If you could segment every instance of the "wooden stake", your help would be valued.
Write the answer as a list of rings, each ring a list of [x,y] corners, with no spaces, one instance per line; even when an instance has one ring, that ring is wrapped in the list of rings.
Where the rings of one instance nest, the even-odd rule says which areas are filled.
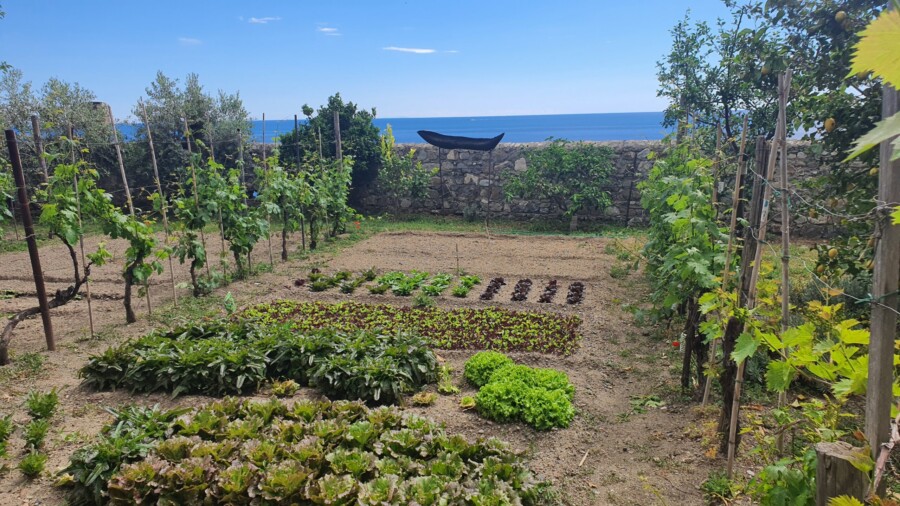
[[[190,161],[190,167],[192,176],[193,194],[195,202],[195,206],[199,209],[199,200],[197,183],[196,178],[196,173],[193,161],[191,143],[191,132],[187,123],[186,118],[182,118]],[[209,252],[205,238],[205,234],[203,229],[201,226],[200,233],[201,240],[206,257],[205,266],[208,279],[211,277],[209,263]]]
[[[790,231],[789,188],[787,165],[786,118],[783,113],[779,119],[782,123],[781,128],[780,151],[781,151],[780,168],[781,215],[782,219],[781,227],[782,245],[782,266],[781,303],[782,308],[781,321],[782,335],[789,329],[790,285],[789,269],[790,259]],[[784,431],[780,431],[776,441],[776,446],[779,452],[783,452],[784,440]],[[786,392],[780,392],[778,396],[778,408],[784,406],[786,399]],[[786,79],[789,84],[792,72],[788,69]],[[790,347],[785,347],[785,355],[790,357]]]
[[[78,191],[78,179],[76,174],[73,181],[75,190],[79,229],[82,229],[82,233],[79,237],[80,258],[82,267],[85,273],[85,284],[86,300],[88,309],[89,327],[92,340],[95,334],[93,319],[91,285],[89,276],[88,276],[82,224],[82,218],[80,202],[80,197]],[[70,141],[70,154],[72,166],[76,164],[76,155],[74,133],[72,126],[68,124],[68,134]]]
[[[892,373],[898,309],[898,282],[900,266],[900,225],[892,225],[890,214],[900,203],[900,160],[890,161],[893,138],[881,142],[878,194],[878,212],[876,226],[876,251],[872,294],[874,302],[872,306],[866,402],[865,416],[866,437],[874,452],[878,452],[882,444],[888,442],[891,434],[890,419],[892,396]],[[900,109],[900,92],[886,83],[883,87],[882,118],[890,118]]]
[[[718,122],[716,125],[716,142],[712,167],[713,182],[712,199],[713,208],[716,214],[716,221],[718,221],[719,193],[718,187],[719,177],[719,168],[721,159],[722,139],[722,130],[721,126]]]
[[[265,131],[266,133],[266,128],[265,112],[262,115],[262,126],[263,144],[262,153],[265,175],[265,183],[268,188],[269,180],[268,165],[266,155],[267,141]],[[271,219],[270,214],[267,209],[266,213],[267,225],[267,232],[268,252],[270,261],[270,265],[274,268],[274,259],[272,250],[271,231]]]
[[[45,183],[49,183],[49,173],[46,161],[44,157],[45,153],[43,145],[39,119],[39,117],[36,113],[31,115],[32,130],[35,146],[35,151],[39,161],[42,170],[43,178]]]
[[[772,191],[771,184],[779,151],[779,144],[786,135],[784,129],[786,122],[786,106],[790,89],[791,73],[789,69],[785,74],[779,75],[779,114],[778,119],[767,166],[764,194],[762,202],[762,210],[754,259],[754,267],[751,274],[748,297],[747,310],[755,309],[757,294],[757,286],[764,246]],[[727,475],[730,479],[733,475],[733,468],[736,449],[736,436],[740,405],[740,399],[746,360],[744,360],[739,364],[734,387],[734,392],[729,431],[729,440],[727,456]]]
[[[295,113],[294,118],[294,133],[295,149],[297,174],[299,174],[301,165],[300,156],[300,151],[299,128],[298,117]],[[302,251],[305,251],[306,247],[305,227],[304,218],[301,212],[299,219],[300,221],[301,245]]]
[[[162,188],[151,130],[149,120],[142,98],[139,103],[145,127],[147,133],[153,171],[158,194],[161,201],[161,207],[164,229],[166,247],[168,248],[170,240],[170,232],[167,214],[167,207],[168,203]],[[175,280],[172,255],[168,254],[168,260],[171,286],[173,297],[173,303],[177,308],[177,293]]]
[[[732,209],[729,238],[726,249],[726,258],[723,270],[722,279],[722,290],[728,290],[728,283],[732,254],[732,247],[736,233],[738,208],[740,201],[740,196],[743,185],[743,176],[746,170],[746,162],[744,158],[746,143],[748,120],[748,116],[744,116],[742,131],[734,189],[732,200]],[[716,351],[718,339],[714,339],[710,346],[708,371],[712,371],[716,360]],[[706,378],[702,402],[702,406],[707,406],[711,389],[712,376],[710,373]]]
[[[55,351],[55,342],[43,274],[33,224],[23,168],[18,148],[15,130],[5,130],[7,146],[17,188],[17,196],[21,207],[23,226],[25,233],[37,296],[40,309],[47,347],[48,351]]]
[[[439,174],[440,186],[439,192],[440,200],[440,211],[443,212],[444,206],[444,180],[442,170],[442,148],[438,147]]]
[[[340,124],[340,116],[338,111],[334,111],[333,122],[334,122],[335,138],[335,144],[336,156],[339,161],[342,161],[342,146]]]

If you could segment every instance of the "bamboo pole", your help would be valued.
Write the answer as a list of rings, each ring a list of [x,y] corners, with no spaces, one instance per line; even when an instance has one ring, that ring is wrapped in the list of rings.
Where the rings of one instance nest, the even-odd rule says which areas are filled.
[[[295,151],[297,167],[297,174],[299,175],[301,166],[300,157],[300,151],[299,128],[298,116],[295,113],[294,118],[294,131]],[[299,222],[301,237],[301,251],[306,251],[306,241],[304,217],[302,211],[302,206],[299,218],[300,224]]]
[[[738,159],[734,190],[732,200],[732,207],[729,238],[726,249],[726,257],[722,277],[722,291],[728,291],[728,281],[732,256],[732,250],[737,228],[737,217],[741,190],[743,186],[743,177],[746,171],[746,161],[744,157],[746,147],[748,120],[748,116],[744,116]],[[708,371],[712,371],[715,363],[718,339],[714,339],[710,346]],[[707,406],[711,389],[712,376],[710,373],[706,378],[702,402],[702,406]]]
[[[17,194],[22,212],[23,227],[25,231],[26,240],[40,309],[47,347],[48,351],[56,351],[55,342],[43,274],[30,209],[25,179],[17,142],[15,130],[5,130],[6,141],[17,189]]]
[[[787,166],[786,118],[782,115],[780,121],[782,120],[780,146],[780,183],[781,205],[782,272],[781,295],[781,329],[783,334],[789,329],[790,292],[790,279],[789,275],[790,257],[790,238],[789,187]],[[784,431],[780,431],[776,441],[776,446],[779,452],[783,452],[784,442]],[[786,392],[779,392],[777,404],[779,408],[785,405],[786,399]],[[784,351],[786,357],[790,356],[791,351],[790,347],[785,347]],[[787,79],[790,83],[791,70],[787,70]]]
[[[196,173],[193,161],[191,143],[191,132],[187,123],[186,118],[182,118],[190,161],[190,166],[192,178],[193,194],[195,202],[195,205],[199,211],[199,200]],[[209,253],[203,228],[201,226],[200,230],[201,242],[203,246],[206,258],[205,265],[207,276],[209,279],[211,277],[209,263]]]
[[[152,166],[154,173],[155,181],[159,197],[161,201],[161,207],[164,229],[166,247],[168,248],[170,240],[170,231],[167,213],[167,207],[168,203],[161,184],[153,139],[150,124],[142,98],[139,102],[139,104],[148,138]],[[168,259],[171,286],[173,297],[173,303],[177,308],[178,303],[172,256],[170,253]]]
[[[783,129],[786,125],[786,106],[790,87],[791,75],[789,70],[779,77],[778,99],[779,107],[779,115],[768,161],[758,236],[754,258],[753,268],[751,273],[747,303],[747,310],[754,310],[757,300],[757,287],[768,221],[772,191],[771,181],[774,175],[777,157],[780,150],[778,145],[785,134]],[[740,399],[746,360],[739,364],[734,387],[734,394],[730,420],[727,457],[727,475],[730,479],[733,475],[733,468],[736,449],[736,436],[740,405]]]
[[[80,198],[78,190],[77,171],[73,179],[78,217],[78,224],[79,228],[82,232],[79,237],[80,260],[85,273],[85,286],[86,300],[88,308],[89,327],[92,340],[95,334],[93,319],[91,285],[89,276],[87,276],[87,265],[84,244]],[[69,124],[67,132],[70,140],[70,152],[71,162],[73,166],[76,164],[76,153],[73,127]]]

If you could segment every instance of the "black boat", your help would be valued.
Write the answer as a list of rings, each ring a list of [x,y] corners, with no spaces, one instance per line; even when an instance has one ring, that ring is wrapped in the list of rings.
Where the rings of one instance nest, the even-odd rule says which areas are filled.
[[[428,143],[437,147],[445,149],[459,149],[483,151],[489,151],[494,149],[499,143],[505,134],[504,133],[492,138],[475,138],[459,136],[451,136],[425,130],[421,130],[416,132]]]

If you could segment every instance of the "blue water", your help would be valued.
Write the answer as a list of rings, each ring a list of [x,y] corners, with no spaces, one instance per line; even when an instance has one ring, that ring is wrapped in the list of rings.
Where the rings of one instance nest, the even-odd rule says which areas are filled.
[[[390,123],[397,143],[418,143],[425,142],[415,133],[419,130],[432,130],[443,134],[473,137],[492,137],[505,132],[503,142],[539,142],[551,137],[573,140],[659,140],[669,132],[661,126],[663,112],[643,112],[639,113],[612,113],[590,114],[464,117],[408,118],[376,118],[373,123],[383,131]],[[287,120],[267,120],[265,138],[271,144],[279,136],[294,130],[293,119]],[[253,140],[260,143],[263,139],[262,122],[257,120],[253,122]],[[134,130],[125,125],[119,125],[124,135],[129,138]]]

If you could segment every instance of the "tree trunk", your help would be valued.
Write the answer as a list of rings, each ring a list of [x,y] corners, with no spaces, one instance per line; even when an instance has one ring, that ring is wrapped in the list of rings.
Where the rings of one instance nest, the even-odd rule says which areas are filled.
[[[125,271],[123,275],[125,282],[125,291],[123,304],[125,308],[126,318],[126,322],[129,324],[134,323],[137,321],[135,313],[132,306],[132,294],[134,279],[133,270],[135,265],[130,265]]]
[[[317,244],[318,232],[316,228],[316,219],[311,217],[309,221],[310,233],[310,250],[314,250],[317,248]]]
[[[569,233],[573,233],[577,231],[578,227],[578,218],[577,214],[572,214],[569,225]]]
[[[691,388],[691,362],[694,354],[699,354],[696,350],[700,345],[697,338],[697,329],[700,315],[698,302],[696,297],[691,297],[687,302],[683,344],[684,348],[683,363],[681,381],[683,391],[688,392]],[[698,369],[702,369],[702,364],[698,364]]]
[[[193,297],[200,297],[201,293],[197,275],[197,269],[199,262],[197,259],[192,259],[189,269],[192,284],[193,288]]]

